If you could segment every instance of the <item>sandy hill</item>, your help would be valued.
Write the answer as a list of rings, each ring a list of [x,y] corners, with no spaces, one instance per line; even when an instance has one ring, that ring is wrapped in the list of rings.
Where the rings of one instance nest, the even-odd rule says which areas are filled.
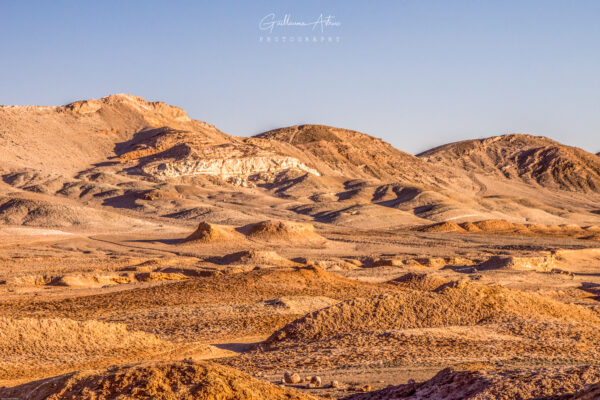
[[[274,130],[259,134],[255,138],[279,142],[286,145],[281,147],[298,158],[314,164],[322,174],[327,175],[391,182],[400,181],[420,185],[430,184],[437,185],[452,176],[448,172],[422,162],[419,158],[399,150],[380,139],[356,131],[320,125],[299,125]]]
[[[3,355],[0,365],[0,380],[28,377],[41,377],[78,368],[105,366],[120,360],[142,360],[149,356],[174,350],[174,345],[151,334],[129,330],[123,325],[96,321],[78,321],[63,318],[45,319],[24,318],[18,319],[1,317],[0,322],[0,349]]]
[[[117,94],[94,100],[84,100],[61,106],[0,106],[0,146],[3,150],[0,166],[2,206],[0,218],[4,223],[62,227],[91,226],[80,214],[77,206],[85,205],[91,216],[106,207],[130,218],[151,219],[154,223],[178,225],[201,219],[209,223],[232,225],[270,219],[311,220],[334,225],[372,229],[421,225],[450,221],[457,223],[493,219],[550,224],[600,225],[600,197],[590,195],[600,188],[600,162],[595,155],[542,138],[524,135],[514,135],[450,144],[426,152],[417,157],[404,152],[379,139],[356,131],[319,125],[300,125],[273,130],[250,138],[231,136],[204,122],[193,120],[180,108],[126,94]],[[214,228],[202,240],[213,240]],[[47,195],[34,199],[24,192]],[[442,231],[449,226],[429,228]]]
[[[485,323],[500,322],[516,318],[535,319],[563,319],[571,322],[588,323],[598,326],[600,321],[597,315],[585,308],[561,303],[544,297],[498,287],[490,287],[473,284],[453,286],[449,284],[440,287],[434,292],[410,292],[344,301],[328,308],[314,312],[287,325],[268,339],[267,343],[275,343],[281,341],[309,341],[362,331],[475,325]]]
[[[0,145],[3,150],[3,168],[14,166],[26,166],[32,168],[57,172],[75,172],[88,168],[94,163],[101,162],[114,155],[114,144],[132,139],[135,133],[149,128],[167,126],[172,128],[189,130],[210,140],[224,141],[225,135],[209,124],[193,120],[181,109],[161,102],[149,102],[142,98],[125,94],[116,94],[97,100],[87,100],[79,101],[63,106],[0,106],[0,113]]]
[[[311,368],[345,368],[370,366],[377,369],[381,364],[400,365],[405,362],[443,367],[492,359],[500,363],[535,359],[541,363],[559,359],[572,363],[587,364],[595,362],[598,356],[596,348],[600,342],[598,331],[600,320],[594,312],[584,306],[562,303],[550,297],[508,289],[498,286],[486,286],[466,281],[450,282],[427,282],[426,278],[413,276],[410,282],[395,282],[397,293],[350,299],[310,313],[289,323],[275,332],[260,346],[238,358],[224,361],[230,366],[252,365],[261,368],[297,369],[306,364],[306,353],[320,354],[311,361]],[[420,288],[426,291],[401,289],[402,286]],[[460,395],[448,399],[465,398]],[[413,398],[439,398],[434,396]]]
[[[309,223],[305,223],[277,220],[268,220],[247,225],[238,229],[249,237],[249,238],[271,242],[285,242],[291,245],[301,243],[314,243],[316,244],[325,242],[326,239],[316,232],[313,225]]]
[[[33,400],[43,399],[54,400],[62,399],[105,400],[118,398],[125,400],[157,399],[188,400],[207,400],[211,399],[236,400],[282,399],[295,400],[309,399],[313,398],[288,389],[284,389],[230,368],[207,362],[156,362],[147,364],[119,366],[105,370],[76,372],[40,381],[36,381],[12,388],[0,388],[0,395],[4,397],[15,397]]]
[[[247,239],[255,242],[267,242],[271,244],[277,243],[281,245],[290,246],[321,246],[325,245],[326,239],[315,231],[314,227],[311,223],[303,222],[297,222],[282,220],[266,220],[245,225],[238,227],[227,226],[208,223],[204,221],[200,223],[198,227],[191,235],[184,239],[184,243],[195,244],[208,243],[213,245],[218,244],[231,245],[243,243]]]
[[[512,180],[520,180],[528,184],[535,184],[548,188],[571,191],[594,192],[600,192],[600,160],[593,154],[578,148],[567,146],[547,138],[521,134],[512,134],[476,140],[470,140],[448,144],[429,150],[418,155],[423,159],[434,165],[453,167],[458,166],[467,172],[494,176]]]
[[[231,227],[223,226],[215,224],[211,224],[203,221],[199,225],[197,229],[189,236],[185,238],[185,242],[215,243],[219,243],[238,242],[243,239],[243,236],[236,231]]]

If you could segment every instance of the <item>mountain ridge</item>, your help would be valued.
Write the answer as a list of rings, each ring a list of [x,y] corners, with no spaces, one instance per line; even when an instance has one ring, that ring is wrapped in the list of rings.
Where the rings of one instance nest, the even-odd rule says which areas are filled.
[[[458,166],[469,173],[479,173],[509,179],[519,179],[528,184],[537,184],[541,186],[571,191],[600,192],[600,162],[594,155],[576,147],[567,146],[546,137],[523,134],[510,134],[481,139],[469,140],[445,144],[418,154],[419,157],[433,164],[447,166]]]
[[[528,135],[509,135],[445,144],[414,156],[368,134],[324,125],[305,124],[275,129],[250,137],[231,136],[208,123],[191,119],[183,109],[160,102],[150,102],[138,96],[119,94],[96,99],[78,101],[62,106],[0,106],[0,143],[5,151],[0,170],[3,182],[0,194],[24,199],[27,192],[43,193],[58,200],[65,197],[89,207],[116,210],[134,217],[187,218],[203,214],[210,222],[239,224],[251,221],[223,206],[223,199],[234,195],[248,199],[241,207],[250,215],[278,218],[283,214],[289,218],[352,226],[402,226],[448,221],[506,219],[515,222],[533,221],[546,224],[591,223],[599,216],[600,162],[595,155],[545,138]],[[5,202],[4,218],[8,221],[49,221],[22,213],[50,209],[42,204],[38,207],[28,201],[26,208]],[[272,210],[261,207],[262,203],[274,205]],[[62,225],[60,221],[50,221],[54,227]]]

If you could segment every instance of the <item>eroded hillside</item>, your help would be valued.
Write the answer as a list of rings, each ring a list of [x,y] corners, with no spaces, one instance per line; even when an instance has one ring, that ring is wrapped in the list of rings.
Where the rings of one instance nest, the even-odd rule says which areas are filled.
[[[0,397],[43,399],[319,399],[527,399],[592,398],[598,392],[600,347],[600,163],[596,155],[540,137],[512,135],[448,144],[415,157],[365,133],[319,125],[301,125],[278,129],[247,138],[229,135],[206,123],[193,120],[180,108],[126,94],[52,107],[0,107],[0,351]]]

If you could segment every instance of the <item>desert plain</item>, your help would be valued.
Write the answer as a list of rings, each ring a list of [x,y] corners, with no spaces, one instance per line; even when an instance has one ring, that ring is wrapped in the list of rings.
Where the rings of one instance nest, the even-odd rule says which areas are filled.
[[[0,106],[0,398],[53,399],[600,399],[600,155],[537,136],[513,134],[446,144],[414,156],[364,133],[318,125],[302,125],[272,130],[249,138],[232,136],[207,123],[192,119],[179,107],[122,94],[60,106]]]

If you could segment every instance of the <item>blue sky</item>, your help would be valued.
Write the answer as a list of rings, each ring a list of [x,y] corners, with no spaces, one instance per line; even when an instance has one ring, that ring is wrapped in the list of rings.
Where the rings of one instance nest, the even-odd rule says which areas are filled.
[[[190,116],[213,124],[229,134],[247,136],[273,128],[303,123],[320,123],[358,130],[381,138],[412,154],[446,142],[516,132],[542,135],[595,152],[600,151],[600,1],[430,1],[200,1],[0,1],[0,104],[63,104],[79,99],[102,97],[111,93],[128,93],[181,106]],[[290,21],[310,23],[330,15],[341,25],[312,31],[311,26],[279,26],[270,34],[259,29],[259,21],[272,12],[278,20],[289,14]],[[325,42],[273,42],[280,37],[326,37]]]

